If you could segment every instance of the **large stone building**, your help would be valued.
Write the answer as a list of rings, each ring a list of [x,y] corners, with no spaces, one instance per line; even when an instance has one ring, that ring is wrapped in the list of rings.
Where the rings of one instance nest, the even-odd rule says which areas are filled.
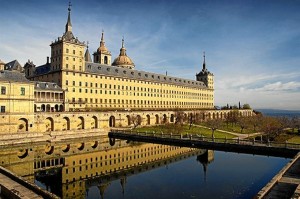
[[[165,110],[180,109],[184,110],[199,109],[214,109],[214,83],[213,74],[208,71],[204,60],[202,71],[196,77],[196,81],[192,80],[137,70],[135,70],[135,65],[131,59],[127,55],[123,38],[119,56],[112,61],[110,52],[105,45],[104,36],[103,31],[102,34],[99,48],[93,54],[93,63],[88,48],[86,50],[86,45],[73,35],[71,20],[71,10],[69,7],[68,17],[64,34],[51,43],[51,63],[47,60],[47,64],[37,67],[31,63],[28,63],[24,66],[26,77],[31,80],[37,81],[54,82],[64,90],[67,90],[66,96],[71,111],[82,110],[122,110],[126,109],[135,110]]]
[[[64,34],[51,43],[51,59],[47,58],[46,64],[36,67],[30,60],[25,64],[24,68],[15,60],[6,64],[0,61],[0,85],[1,89],[0,102],[1,109],[0,116],[0,133],[10,135],[14,132],[23,137],[22,133],[43,133],[55,131],[65,134],[65,131],[96,132],[112,127],[130,126],[133,122],[132,117],[137,118],[137,123],[141,125],[151,125],[165,123],[174,123],[177,110],[183,111],[186,118],[192,115],[204,119],[224,118],[231,114],[229,110],[214,110],[214,76],[207,69],[204,57],[202,70],[196,76],[196,80],[185,79],[138,70],[133,61],[127,54],[123,38],[119,56],[114,59],[105,44],[103,31],[102,33],[99,47],[93,54],[93,62],[87,46],[72,34],[71,11],[70,6]],[[239,115],[248,116],[252,115],[252,110],[239,110]]]

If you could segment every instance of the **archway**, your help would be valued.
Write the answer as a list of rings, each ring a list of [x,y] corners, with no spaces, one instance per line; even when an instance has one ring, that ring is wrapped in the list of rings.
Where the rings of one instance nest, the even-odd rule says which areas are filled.
[[[159,117],[156,113],[155,118],[155,124],[159,124]]]
[[[70,119],[67,117],[65,117],[63,118],[65,122],[64,125],[66,128],[63,128],[63,130],[70,130]]]
[[[47,119],[46,117],[45,123],[46,127],[46,131],[54,131],[54,122],[53,118],[49,117]]]
[[[163,116],[163,120],[162,121],[164,125],[167,121],[167,117],[165,113]]]
[[[46,112],[50,112],[51,111],[51,107],[48,103],[46,106]]]
[[[22,159],[28,156],[28,149],[22,149],[20,150],[19,150],[17,154],[20,159]]]
[[[208,115],[208,119],[211,119],[211,113],[209,111]]]
[[[45,153],[49,155],[51,155],[54,151],[54,146],[45,146]]]
[[[58,112],[59,110],[59,105],[57,103],[54,108],[55,112]]]
[[[114,116],[110,116],[109,121],[109,127],[115,127],[115,117]]]
[[[41,107],[41,111],[44,112],[45,112],[46,109],[45,104],[42,104]]]
[[[172,123],[174,123],[174,114],[171,114],[170,121]]]
[[[147,125],[150,125],[150,115],[146,115],[147,121]]]
[[[62,105],[60,105],[59,110],[60,112],[64,111],[64,106]]]
[[[212,117],[213,115],[213,119],[215,119],[215,113],[213,113]]]
[[[38,105],[34,104],[34,112],[37,112],[37,106]]]
[[[142,119],[140,115],[137,115],[137,124],[140,125],[141,125],[142,121]]]
[[[93,118],[93,121],[91,126],[93,127],[91,128],[98,128],[98,120],[96,116],[91,117]]]
[[[20,118],[18,124],[18,131],[28,131],[28,120],[25,118]]]
[[[129,127],[131,124],[131,120],[129,115],[127,115],[126,117],[127,119],[127,123]]]
[[[85,129],[84,119],[81,115],[79,118],[78,116],[79,122],[78,126],[77,124],[78,129]]]

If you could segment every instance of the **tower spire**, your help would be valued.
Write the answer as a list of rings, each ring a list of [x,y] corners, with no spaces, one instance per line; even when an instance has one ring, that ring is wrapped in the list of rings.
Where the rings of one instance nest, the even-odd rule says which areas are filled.
[[[71,2],[69,2],[68,11],[68,18],[66,26],[66,32],[70,32],[68,31],[72,32],[71,15],[70,17],[71,13],[71,5],[72,7]]]
[[[203,71],[207,70],[206,69],[205,56],[205,50],[203,53]]]
[[[105,46],[104,37],[104,31],[102,29],[102,33],[100,43],[100,47],[104,47]]]

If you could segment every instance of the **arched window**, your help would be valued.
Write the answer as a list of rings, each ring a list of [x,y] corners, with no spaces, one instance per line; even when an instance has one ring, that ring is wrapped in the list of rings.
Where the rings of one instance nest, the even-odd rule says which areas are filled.
[[[108,64],[108,59],[106,55],[104,58],[104,64]]]

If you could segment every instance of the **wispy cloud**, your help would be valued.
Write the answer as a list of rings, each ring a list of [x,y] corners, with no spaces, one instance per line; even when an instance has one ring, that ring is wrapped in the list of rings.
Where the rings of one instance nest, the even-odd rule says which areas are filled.
[[[269,91],[273,92],[284,91],[300,91],[300,82],[296,82],[292,81],[292,82],[283,83],[279,81],[277,82],[268,84],[262,87],[258,88],[251,89],[249,90],[258,91]]]

